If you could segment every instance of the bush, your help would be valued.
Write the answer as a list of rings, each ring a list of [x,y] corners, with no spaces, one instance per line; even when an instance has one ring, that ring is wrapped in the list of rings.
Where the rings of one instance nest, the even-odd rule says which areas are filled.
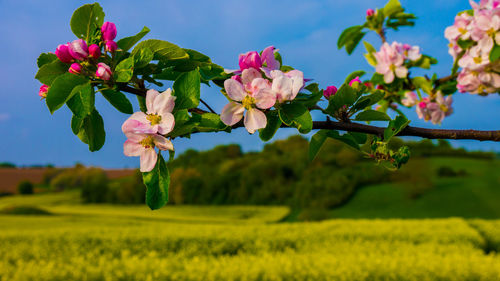
[[[0,214],[15,215],[53,215],[50,212],[41,208],[32,206],[10,206],[0,210]]]
[[[466,176],[467,174],[466,170],[462,169],[458,171],[453,170],[451,167],[447,166],[442,166],[438,168],[437,175],[440,177],[455,177]]]
[[[81,197],[85,203],[101,203],[106,202],[108,195],[108,179],[106,173],[102,169],[98,168],[90,168],[83,171],[79,179],[81,183]]]
[[[19,194],[33,194],[34,190],[33,184],[29,181],[23,181],[19,183],[17,187],[17,190]]]

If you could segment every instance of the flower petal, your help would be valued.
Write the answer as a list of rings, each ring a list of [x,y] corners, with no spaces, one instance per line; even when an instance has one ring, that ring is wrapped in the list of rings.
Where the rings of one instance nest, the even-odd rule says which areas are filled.
[[[266,88],[259,90],[255,95],[254,93],[254,97],[256,101],[256,105],[258,108],[265,109],[271,108],[276,102],[276,95],[271,89],[267,89]]]
[[[402,66],[395,68],[395,73],[397,77],[401,78],[405,78],[407,75],[408,71],[406,67]]]
[[[245,127],[250,134],[254,134],[256,130],[261,129],[266,127],[267,121],[266,115],[261,111],[257,109],[253,108],[249,109],[246,114],[244,119],[244,123]]]
[[[394,73],[391,71],[384,73],[384,82],[388,84],[392,83],[394,80]]]
[[[222,110],[220,117],[221,121],[225,124],[229,126],[231,126],[235,124],[241,120],[243,116],[244,110],[244,109],[243,105],[235,102],[231,102],[225,106]]]
[[[122,132],[126,134],[130,132],[131,133],[156,133],[152,127],[151,127],[150,123],[146,118],[145,120],[145,114],[141,112],[137,112],[138,114],[134,113],[131,117],[124,122],[122,126]],[[142,113],[144,116],[142,116],[138,113]],[[141,122],[144,118],[145,122]],[[137,118],[141,120],[134,119]],[[131,118],[134,117],[136,118]]]
[[[151,89],[147,91],[146,96],[146,101],[147,113],[149,114],[154,113],[154,101],[156,98],[160,93],[157,91],[153,89]]]
[[[155,113],[159,114],[159,115],[163,116],[164,114],[171,113],[174,108],[175,104],[176,97],[171,95],[171,89],[168,89],[168,90],[159,95],[155,100],[154,105],[153,104]]]
[[[129,156],[140,156],[144,148],[142,145],[135,141],[130,139],[128,139],[124,144],[124,155]]]
[[[140,171],[143,172],[149,172],[154,169],[155,166],[157,161],[157,156],[156,151],[152,148],[147,149],[143,150],[140,156]]]
[[[282,102],[286,100],[290,100],[290,98],[292,95],[292,88],[293,84],[291,79],[283,75],[281,75],[273,79],[272,88],[280,102]]]
[[[164,135],[170,133],[173,129],[175,125],[175,119],[173,114],[168,112],[161,115],[162,118],[160,124],[158,124],[158,133]]]
[[[247,96],[247,94],[244,89],[242,84],[237,81],[233,79],[228,79],[224,81],[224,87],[226,91],[226,92],[231,99],[235,101],[242,101],[245,96]]]
[[[257,78],[262,78],[262,76],[260,72],[257,69],[253,68],[249,68],[244,70],[243,71],[241,77],[243,85],[246,85],[252,83],[253,80]]]
[[[172,142],[166,138],[160,135],[153,135],[155,146],[159,148],[157,149],[164,150],[169,150],[174,151],[174,148]]]
[[[262,57],[262,62],[266,62],[267,64],[267,69],[271,70],[275,70],[280,68],[280,63],[275,59],[274,52],[274,46],[270,46],[266,48],[262,51],[261,59]]]

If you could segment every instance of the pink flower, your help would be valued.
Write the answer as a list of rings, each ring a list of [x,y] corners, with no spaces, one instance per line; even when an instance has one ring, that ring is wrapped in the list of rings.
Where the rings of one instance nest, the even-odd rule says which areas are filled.
[[[62,44],[58,46],[55,52],[56,56],[58,57],[61,62],[65,63],[69,63],[73,61],[73,58],[70,53],[69,48],[69,43],[65,44]]]
[[[416,111],[419,118],[419,119],[423,119],[426,121],[430,120],[431,118],[431,113],[434,108],[438,105],[429,101],[431,100],[429,98],[425,98],[420,102],[419,102],[417,108],[416,106]]]
[[[102,25],[101,29],[102,37],[103,41],[110,41],[115,39],[117,34],[117,30],[115,24],[111,22],[106,22]]]
[[[481,46],[480,45],[476,45],[467,51],[463,57],[458,61],[458,65],[463,68],[466,68],[472,70],[478,70],[484,67],[490,63],[489,58],[489,56],[490,50],[481,48]]]
[[[270,77],[270,72],[274,70],[278,70],[280,69],[280,65],[279,61],[276,60],[274,54],[277,50],[275,50],[274,46],[269,46],[262,51],[262,57],[261,55],[262,63],[266,65],[261,68],[265,72],[266,76]]]
[[[401,102],[404,106],[411,107],[415,106],[417,104],[418,98],[415,92],[410,91],[406,91],[408,92],[405,92],[405,98],[401,100]]]
[[[99,46],[95,44],[93,44],[89,46],[89,56],[93,58],[99,58],[101,55],[101,50]]]
[[[412,46],[408,44],[402,44],[397,42],[393,42],[392,44],[392,48],[394,48],[405,58],[403,59],[408,59],[412,61],[416,61],[420,59],[422,56],[420,52],[420,48],[417,46]]]
[[[356,77],[349,82],[349,86],[356,88],[357,87],[363,82],[361,81],[359,76]]]
[[[111,52],[109,53],[114,53],[118,48],[117,43],[114,41],[106,41],[105,46],[106,51]]]
[[[374,55],[377,61],[376,70],[377,73],[384,75],[384,82],[388,84],[393,83],[395,76],[402,78],[406,78],[408,70],[404,65],[404,58],[396,49],[392,47],[386,42],[382,46],[379,52],[376,52]]]
[[[457,89],[462,93],[468,92],[471,93],[477,93],[478,89],[481,84],[481,82],[479,79],[477,74],[473,72],[463,69],[459,74],[457,78]]]
[[[83,39],[78,39],[69,43],[69,52],[74,59],[79,60],[84,60],[88,57],[89,53],[88,47],[86,43]]]
[[[336,86],[328,86],[323,92],[323,96],[328,100],[329,100],[331,96],[335,95],[335,94],[337,91],[338,90]]]
[[[375,10],[373,9],[367,9],[366,11],[366,15],[367,17],[371,17],[375,14]]]
[[[242,81],[241,76],[237,75],[234,75],[230,78],[237,81],[241,83],[242,83]]]
[[[271,70],[272,84],[272,90],[278,102],[281,103],[295,99],[295,98],[304,85],[304,80],[302,72],[298,70],[294,70],[284,73],[279,70]]]
[[[255,51],[251,51],[244,54],[240,54],[239,59],[239,63],[240,69],[241,71],[250,68],[260,69],[262,66],[262,62],[259,53]]]
[[[451,108],[452,101],[452,97],[448,95],[445,99],[442,94],[439,90],[436,96],[436,103],[432,103],[430,106],[431,116],[431,122],[434,124],[441,124],[443,119],[447,116],[449,116],[453,111],[452,106]]]
[[[175,105],[175,101],[176,97],[171,95],[172,91],[170,88],[162,93],[152,89],[148,90],[146,96],[146,105],[147,109],[146,113],[142,112],[136,112],[122,125],[122,131],[127,132],[132,130],[136,133],[145,133],[166,135],[172,131],[175,125],[175,119],[172,113]],[[141,122],[142,126],[139,126],[135,121]]]
[[[128,139],[124,144],[124,154],[127,156],[140,156],[140,172],[147,172],[151,171],[155,167],[157,160],[157,154],[155,150],[155,147],[161,150],[169,150],[173,151],[174,149],[172,142],[163,136],[155,134],[137,134],[129,132],[124,132]],[[136,125],[141,126],[141,123]]]
[[[466,40],[470,39],[472,26],[470,25],[472,21],[473,17],[468,14],[469,13],[464,12],[456,16],[455,20],[453,25],[446,28],[445,31],[445,38],[451,42],[455,42],[459,39]]]
[[[104,63],[98,63],[98,67],[96,72],[96,76],[101,79],[104,80],[108,80],[111,78],[112,74],[110,67]]]
[[[44,84],[40,87],[38,95],[43,99],[44,98],[46,98],[49,88],[49,86]]]
[[[256,133],[255,131],[266,127],[267,121],[266,115],[259,109],[267,109],[272,107],[276,101],[276,97],[271,90],[266,80],[262,78],[255,78],[251,83],[250,89],[254,92],[247,91],[243,85],[243,84],[233,79],[227,79],[224,83],[224,87],[227,94],[232,101],[223,108],[220,117],[222,122],[228,126],[232,126],[240,121],[244,117],[244,123],[245,127],[250,134]],[[244,115],[245,110],[246,110],[246,114]]]
[[[82,69],[82,66],[78,63],[73,63],[68,70],[69,73],[76,74],[80,74]]]

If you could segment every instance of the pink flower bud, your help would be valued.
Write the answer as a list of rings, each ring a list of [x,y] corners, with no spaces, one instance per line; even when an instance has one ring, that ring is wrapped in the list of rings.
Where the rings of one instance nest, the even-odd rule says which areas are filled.
[[[56,56],[58,57],[61,62],[66,63],[70,63],[73,59],[73,58],[70,53],[69,48],[69,43],[65,44],[62,44],[58,46],[55,52]]]
[[[423,101],[418,104],[418,105],[421,109],[425,109],[427,107],[427,103]]]
[[[69,52],[74,59],[79,60],[84,60],[88,57],[89,53],[89,51],[88,47],[86,43],[83,39],[77,39],[70,43],[69,44]]]
[[[372,17],[375,13],[376,12],[372,9],[367,9],[366,14],[367,17]]]
[[[101,79],[104,80],[109,80],[111,77],[112,73],[110,67],[104,63],[98,63],[98,67],[96,72],[96,76]]]
[[[108,41],[105,43],[105,47],[106,51],[111,52],[109,53],[114,53],[117,49],[118,47],[116,42],[112,41]]]
[[[237,81],[241,83],[242,83],[242,79],[241,76],[237,75],[234,75],[230,78]]]
[[[117,34],[117,30],[115,24],[111,22],[106,22],[102,25],[101,29],[103,42],[104,41],[111,41],[115,39]]]
[[[332,96],[337,92],[337,87],[335,86],[328,86],[323,92],[323,96],[327,99],[328,99]]]
[[[101,52],[100,48],[97,44],[93,44],[89,46],[89,56],[93,58],[99,58],[101,56]]]
[[[46,98],[49,87],[50,86],[48,86],[44,84],[40,87],[38,95],[43,99],[44,98]]]
[[[357,76],[357,77],[353,79],[349,82],[349,86],[353,87],[357,87],[358,85],[362,83],[362,82],[359,78],[359,76]]]
[[[262,62],[259,53],[255,51],[251,51],[244,54],[240,54],[239,58],[239,62],[240,70],[242,70],[250,68],[260,69],[262,66]]]
[[[78,63],[73,63],[68,70],[68,72],[72,73],[73,74],[80,74],[82,69],[82,66]]]

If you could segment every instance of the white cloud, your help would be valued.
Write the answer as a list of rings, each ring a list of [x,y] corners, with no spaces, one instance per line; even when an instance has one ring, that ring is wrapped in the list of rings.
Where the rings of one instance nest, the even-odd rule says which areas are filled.
[[[6,113],[0,113],[0,122],[9,120],[10,118],[10,114]]]

